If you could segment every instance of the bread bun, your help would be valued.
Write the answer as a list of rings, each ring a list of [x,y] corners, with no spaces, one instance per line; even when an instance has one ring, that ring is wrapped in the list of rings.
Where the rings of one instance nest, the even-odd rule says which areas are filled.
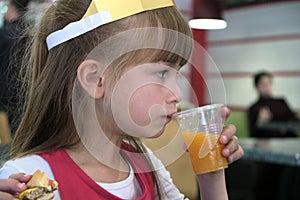
[[[18,195],[19,200],[50,200],[54,198],[54,194],[53,191],[54,191],[58,188],[58,184],[57,182],[53,180],[49,180],[45,173],[39,170],[36,170],[32,177],[26,185],[27,185],[28,189],[27,189]]]

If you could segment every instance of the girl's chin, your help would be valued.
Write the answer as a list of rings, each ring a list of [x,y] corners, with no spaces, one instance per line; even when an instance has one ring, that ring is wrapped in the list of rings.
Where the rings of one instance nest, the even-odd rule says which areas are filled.
[[[166,125],[171,121],[166,120],[164,124],[153,123],[153,126],[149,127],[147,127],[143,132],[143,126],[140,127],[142,127],[141,130],[136,130],[136,133],[141,133],[143,134],[136,135],[132,135],[132,136],[136,137],[147,138],[156,138],[162,135],[164,132],[166,128]],[[130,135],[132,134],[128,134]]]
[[[163,134],[165,130],[165,125],[160,131],[153,135],[148,138],[155,138],[159,137]]]

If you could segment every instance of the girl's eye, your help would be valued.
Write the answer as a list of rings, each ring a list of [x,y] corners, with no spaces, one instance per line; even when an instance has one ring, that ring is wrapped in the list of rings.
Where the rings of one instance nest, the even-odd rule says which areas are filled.
[[[165,76],[168,70],[162,70],[164,71],[160,71],[156,73],[159,78],[165,78]]]

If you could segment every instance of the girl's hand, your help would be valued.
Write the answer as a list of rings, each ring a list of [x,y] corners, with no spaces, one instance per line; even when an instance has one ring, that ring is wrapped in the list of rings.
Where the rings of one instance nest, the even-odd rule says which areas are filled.
[[[225,179],[225,170],[220,170],[216,171],[197,175],[198,179],[199,186],[201,193],[201,199],[218,200],[228,200],[228,196],[227,191]],[[229,164],[233,162],[233,161],[237,160],[242,157],[244,153],[241,147],[238,142],[238,138],[235,136],[236,128],[234,125],[228,125],[223,128],[219,141],[220,143],[226,145],[222,151],[222,155],[227,158]],[[228,117],[231,111],[228,108],[224,107],[223,110],[223,115],[225,121]]]
[[[239,144],[238,142],[238,138],[235,135],[236,131],[236,127],[234,125],[230,124],[230,125],[225,126],[222,131],[220,138],[220,143],[225,145],[225,147],[222,151],[222,155],[227,158],[229,164],[239,159],[243,156],[244,152],[242,148]],[[225,119],[227,119],[228,118],[230,114],[230,111],[227,107],[223,108]]]
[[[18,199],[14,196],[17,194],[23,191],[27,188],[25,183],[28,182],[31,177],[31,175],[26,175],[23,173],[15,173],[17,174],[13,174],[7,179],[0,179],[0,200],[7,200]]]

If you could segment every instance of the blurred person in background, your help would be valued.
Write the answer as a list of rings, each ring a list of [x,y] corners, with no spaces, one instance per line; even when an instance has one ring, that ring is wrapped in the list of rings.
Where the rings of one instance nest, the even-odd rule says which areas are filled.
[[[267,71],[262,71],[255,74],[253,78],[254,84],[258,97],[257,101],[249,107],[248,114],[250,137],[263,138],[271,138],[296,137],[296,134],[283,128],[274,128],[270,129],[264,128],[261,125],[275,122],[282,123],[282,122],[299,121],[288,105],[284,98],[275,97],[273,94],[273,75]],[[255,195],[255,200],[276,199],[291,199],[286,196],[291,193],[288,192],[289,188],[284,180],[288,180],[286,172],[286,166],[276,164],[276,165],[268,163],[260,163],[256,167],[256,172],[257,174],[254,186]],[[267,146],[268,145],[267,141],[261,140],[267,143],[257,143],[257,145]]]
[[[7,10],[4,16],[4,20],[3,25],[0,30],[0,111],[3,111],[7,113],[10,125],[13,133],[16,125],[12,123],[17,123],[18,119],[16,115],[17,111],[17,88],[19,88],[17,78],[19,74],[20,68],[20,59],[24,52],[24,48],[26,39],[21,37],[23,31],[26,26],[25,24],[24,15],[26,13],[28,4],[30,0],[8,0],[7,3]]]
[[[264,123],[275,122],[281,122],[300,121],[289,107],[284,98],[277,98],[273,97],[273,75],[269,72],[263,71],[254,75],[254,86],[257,91],[258,95],[258,100],[253,104],[252,104],[248,110],[248,115],[250,136],[253,137],[265,138],[272,137],[296,137],[296,134],[294,132],[283,129],[275,130],[268,130],[260,127],[259,125]]]

